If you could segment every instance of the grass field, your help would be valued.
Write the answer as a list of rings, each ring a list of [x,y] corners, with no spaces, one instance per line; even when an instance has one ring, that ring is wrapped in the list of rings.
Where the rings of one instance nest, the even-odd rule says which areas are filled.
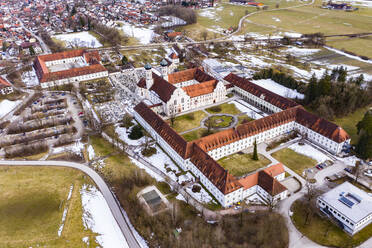
[[[254,171],[258,169],[266,166],[270,164],[270,160],[269,160],[265,157],[263,155],[259,154],[259,159],[260,160],[256,161],[252,159],[252,154],[242,154],[236,153],[223,158],[219,160],[218,161],[219,164],[229,171],[232,175],[237,176],[242,176],[250,172]]]
[[[365,241],[372,236],[372,224],[371,224],[353,236],[350,236],[344,232],[337,226],[331,222],[326,218],[322,218],[316,214],[313,214],[308,224],[305,225],[305,222],[307,214],[308,204],[297,200],[292,204],[291,210],[293,211],[292,220],[297,229],[307,237],[313,241],[324,246],[331,247],[338,247],[343,248],[356,247],[361,243]]]
[[[216,106],[215,107],[220,107],[222,109],[219,111],[213,109],[214,107],[208,108],[206,110],[207,112],[212,114],[221,113],[235,115],[241,113],[236,107],[234,104],[227,103],[223,103],[223,104]]]
[[[272,34],[280,32],[286,32],[309,33],[321,32],[325,34],[340,34],[353,33],[372,32],[372,8],[359,8],[359,10],[354,12],[349,12],[324,9],[320,8],[321,4],[321,0],[316,0],[313,5],[275,11],[265,11],[248,17],[244,23],[241,35],[250,32],[258,32],[262,34]],[[372,47],[370,38],[364,38],[344,39],[330,39],[328,44],[338,49],[343,49],[354,52],[360,55],[364,55],[372,57]]]
[[[253,121],[254,119],[251,118],[247,115],[240,115],[242,116],[238,116],[238,124],[240,124],[244,121],[249,122],[249,121]]]
[[[201,111],[197,111],[195,112],[179,116],[175,118],[174,125],[172,128],[177,132],[183,132],[197,127],[200,126],[200,121],[208,115],[205,112]]]
[[[358,142],[357,127],[356,128],[357,123],[361,120],[366,112],[372,106],[368,106],[370,107],[361,108],[349,115],[342,118],[338,118],[333,121],[335,123],[339,125],[344,128],[346,132],[350,135],[351,139],[351,143],[354,144]]]
[[[294,171],[299,175],[302,176],[303,171],[308,168],[314,167],[317,163],[317,161],[311,158],[298,153],[289,148],[285,148],[272,154],[273,157]]]
[[[89,230],[85,230],[82,220],[82,216],[83,212],[79,190],[83,184],[92,184],[91,180],[82,173],[73,169],[61,168],[37,167],[0,167],[0,247],[83,247],[87,245],[82,241],[82,237],[88,237],[92,246],[96,247],[95,236],[97,235]],[[58,236],[57,232],[60,226],[64,209],[67,203],[68,209],[67,215],[61,237]],[[75,185],[70,200],[66,203],[67,198],[71,185]]]

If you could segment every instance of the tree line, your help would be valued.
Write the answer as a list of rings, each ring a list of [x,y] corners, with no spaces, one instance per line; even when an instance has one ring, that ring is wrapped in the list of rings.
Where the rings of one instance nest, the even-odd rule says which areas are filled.
[[[286,74],[286,73],[280,71],[272,68],[268,68],[270,69],[262,69],[261,71],[257,72],[253,75],[253,79],[255,80],[264,79],[271,79],[276,82],[288,88],[298,90],[298,89],[301,84],[301,83],[296,80],[291,76]]]
[[[359,137],[359,140],[356,146],[355,152],[356,151],[362,159],[372,159],[372,109],[370,109],[370,110],[366,112],[362,120],[357,124],[357,128]]]
[[[169,5],[161,8],[160,8],[158,12],[159,16],[174,16],[179,18],[183,20],[188,24],[192,24],[197,22],[197,15],[195,11],[193,9],[179,6],[175,6]]]
[[[347,70],[343,67],[338,67],[333,69],[330,74],[327,70],[319,80],[313,75],[308,84],[305,93],[304,103],[310,107],[314,112],[327,119],[332,119],[336,117],[340,117],[345,116],[353,112],[357,109],[366,106],[372,102],[372,95],[371,82],[365,82],[362,75],[356,78],[347,79]]]

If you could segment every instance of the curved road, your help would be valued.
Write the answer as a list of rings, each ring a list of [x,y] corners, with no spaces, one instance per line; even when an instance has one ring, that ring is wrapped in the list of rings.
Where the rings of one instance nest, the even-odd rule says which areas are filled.
[[[105,182],[99,174],[89,167],[83,164],[76,163],[72,162],[60,161],[8,161],[4,160],[0,162],[0,166],[48,166],[67,167],[77,169],[83,172],[89,176],[95,183],[103,195],[110,209],[112,214],[117,222],[130,248],[142,248],[131,230],[129,221],[124,216],[122,212],[119,204]]]

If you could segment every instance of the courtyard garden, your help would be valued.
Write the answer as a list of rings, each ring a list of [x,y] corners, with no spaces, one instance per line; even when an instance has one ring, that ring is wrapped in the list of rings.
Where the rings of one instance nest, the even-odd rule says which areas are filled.
[[[222,128],[226,128],[230,126],[233,122],[234,121],[234,117],[229,115],[212,115],[204,121],[204,125],[207,127],[209,127],[215,129]]]
[[[317,163],[317,161],[311,158],[304,155],[298,153],[291,149],[287,148],[286,148],[272,154],[273,157],[301,176],[303,175],[303,171],[309,168],[310,168],[314,167]]]
[[[206,117],[208,115],[203,111],[197,111],[195,112],[179,116],[176,117],[174,121],[173,126],[171,125],[174,130],[179,133],[184,132],[191,129],[199,127],[202,119]],[[171,120],[168,120],[169,124],[171,124]]]
[[[211,107],[206,109],[207,112],[213,114],[221,113],[233,115],[236,115],[242,112],[238,110],[234,104],[230,103],[223,103],[223,104]]]
[[[291,211],[293,212],[292,219],[293,223],[300,232],[313,241],[321,245],[329,247],[340,247],[342,248],[355,247],[368,239],[372,236],[372,223],[359,232],[352,236],[350,236],[347,234],[339,227],[335,224],[331,222],[328,218],[320,216],[314,206],[311,206],[307,201],[301,200],[296,200],[291,207]]]
[[[254,160],[252,159],[252,155],[251,153],[247,154],[242,152],[238,152],[238,153],[233,154],[218,160],[218,163],[226,169],[233,175],[238,177],[254,171],[260,168],[262,168],[270,164],[270,160],[268,159],[264,156],[260,154],[258,154],[258,156],[259,160]]]

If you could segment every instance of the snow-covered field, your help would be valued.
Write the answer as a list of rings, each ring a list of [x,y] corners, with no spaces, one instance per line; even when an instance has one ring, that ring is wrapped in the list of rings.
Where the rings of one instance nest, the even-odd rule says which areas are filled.
[[[121,22],[124,25],[119,29],[123,30],[124,33],[129,36],[138,39],[141,44],[149,44],[154,36],[155,34],[153,30],[146,28],[142,28],[136,27],[132,25],[127,23]]]
[[[238,110],[248,115],[250,118],[255,119],[259,119],[264,117],[267,116],[264,112],[263,114],[262,111],[258,109],[246,102],[242,100],[237,100],[235,101],[229,102],[229,104],[234,104]]]
[[[209,195],[209,193],[205,191],[203,187],[201,187],[201,185],[197,183],[193,184],[195,185],[199,185],[201,188],[200,192],[198,192],[194,193],[192,190],[192,185],[188,186],[186,189],[187,192],[195,199],[199,202],[202,203],[208,203],[212,201],[214,202],[213,198]]]
[[[99,233],[100,235],[96,237],[98,243],[104,248],[125,248],[129,247],[126,240],[121,231],[109,208],[109,207],[101,192],[94,186],[88,185],[83,185],[80,191],[83,209],[83,221],[84,227],[91,230],[96,233]],[[87,242],[90,240],[84,240]]]
[[[304,48],[300,48],[292,46],[289,46],[285,51],[290,54],[296,56],[307,56],[316,53],[320,51],[320,49],[314,49]]]
[[[6,99],[0,102],[0,118],[1,118],[13,110],[16,106],[22,102],[21,100],[14,101],[10,101]]]
[[[300,93],[299,94],[296,90],[290,89],[277,83],[271,79],[262,79],[260,80],[252,80],[253,83],[284,97],[291,98],[295,99],[293,98],[303,99],[304,97],[304,95]]]
[[[294,143],[296,144],[293,144],[288,147],[296,152],[314,159],[319,163],[321,163],[327,160],[333,160],[320,151],[309,145],[308,144],[300,145],[298,143]]]
[[[85,31],[86,32],[71,33],[56,35],[52,37],[54,38],[64,42],[67,48],[72,48],[82,47],[87,48],[95,48],[102,47],[102,44],[92,35]]]
[[[77,154],[81,154],[81,153],[84,148],[84,144],[82,142],[78,141],[70,145],[66,146],[56,147],[52,150],[51,154],[56,154],[64,152],[69,152]]]

